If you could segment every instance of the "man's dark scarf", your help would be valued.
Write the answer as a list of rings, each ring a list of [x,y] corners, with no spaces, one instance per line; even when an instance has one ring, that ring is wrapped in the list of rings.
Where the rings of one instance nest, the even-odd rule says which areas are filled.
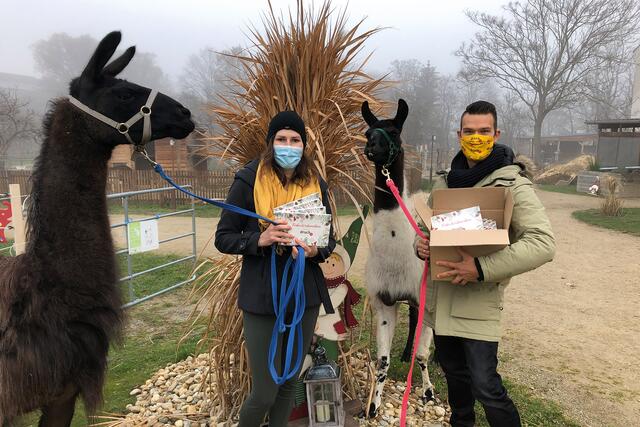
[[[469,167],[468,161],[461,150],[453,159],[451,165],[451,169],[447,176],[448,188],[465,188],[472,187],[480,181],[498,169],[514,164],[515,155],[512,149],[505,145],[499,144],[495,144],[491,153],[487,158],[479,162],[472,168]]]

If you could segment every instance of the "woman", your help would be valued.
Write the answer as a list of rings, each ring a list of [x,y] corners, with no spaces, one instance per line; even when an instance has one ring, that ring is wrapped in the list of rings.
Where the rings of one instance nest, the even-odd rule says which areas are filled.
[[[243,255],[238,302],[239,309],[243,310],[244,332],[252,379],[251,393],[243,404],[240,413],[240,427],[259,426],[268,412],[270,427],[286,426],[293,405],[295,384],[299,373],[281,386],[276,385],[269,372],[268,361],[268,351],[275,320],[271,291],[270,259],[273,245],[289,243],[294,237],[288,233],[291,227],[284,221],[279,221],[277,225],[270,224],[224,210],[216,231],[215,246],[222,253]],[[294,111],[285,111],[277,114],[270,122],[265,149],[260,159],[251,162],[238,172],[228,194],[226,202],[247,209],[268,218],[273,218],[273,208],[314,193],[320,193],[327,212],[331,214],[327,196],[327,184],[312,171],[310,161],[304,152],[306,147],[306,132],[303,120]],[[304,279],[306,306],[302,321],[303,335],[303,347],[306,351],[310,345],[321,303],[328,313],[334,313],[319,264],[329,257],[335,246],[332,228],[329,244],[326,248],[310,247],[295,239],[295,243],[304,249],[306,261]],[[289,257],[298,258],[298,249],[277,245],[277,277],[282,278],[284,265]],[[282,342],[287,340],[287,335],[281,338],[276,356],[276,365],[283,366]],[[293,308],[290,304],[288,312],[292,314]],[[293,360],[297,357],[294,351]]]

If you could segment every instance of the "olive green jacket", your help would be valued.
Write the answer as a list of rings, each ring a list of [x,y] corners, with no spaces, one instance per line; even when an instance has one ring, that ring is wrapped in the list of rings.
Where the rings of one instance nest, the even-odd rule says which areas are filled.
[[[427,298],[427,312],[425,317],[438,335],[455,336],[487,341],[499,341],[501,334],[501,320],[504,298],[504,291],[512,277],[534,269],[552,260],[555,253],[555,242],[553,233],[544,208],[534,191],[532,182],[524,176],[522,168],[518,165],[510,165],[497,170],[477,183],[475,187],[510,187],[514,201],[513,214],[509,231],[510,245],[492,254],[478,258],[484,278],[483,282],[475,282],[464,285],[456,285],[443,281],[433,281],[429,278]],[[446,175],[441,175],[434,184],[433,190],[447,188]],[[432,207],[432,201],[429,197],[428,205]]]

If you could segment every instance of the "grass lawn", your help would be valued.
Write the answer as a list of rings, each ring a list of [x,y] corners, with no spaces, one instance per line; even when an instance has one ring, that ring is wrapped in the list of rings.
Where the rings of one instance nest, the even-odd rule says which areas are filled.
[[[128,208],[129,215],[151,215],[169,213],[183,210],[192,209],[190,204],[177,205],[175,209],[171,207],[157,205],[145,203],[139,203],[131,201]],[[220,216],[221,209],[209,204],[201,204],[199,203],[195,205],[195,212],[197,217],[206,218],[216,218]],[[119,201],[112,201],[109,205],[109,214],[114,215],[124,215],[124,209]],[[179,215],[182,216],[191,216],[191,212],[190,212]]]
[[[150,215],[161,214],[190,209],[192,205],[179,205],[174,209],[170,207],[130,202],[128,210],[130,215]],[[196,204],[195,209],[196,217],[203,218],[220,218],[221,209],[212,205],[206,204]],[[357,210],[353,205],[338,206],[338,216],[353,216],[358,215]],[[124,210],[119,201],[109,205],[109,214],[114,215],[124,215]],[[191,216],[191,212],[180,214],[180,216]]]
[[[129,396],[130,390],[143,383],[157,370],[169,363],[174,363],[194,353],[199,335],[189,336],[179,348],[178,343],[186,326],[186,319],[191,310],[184,305],[189,290],[188,286],[128,309],[128,326],[124,342],[112,348],[109,357],[109,369],[104,392],[105,400],[103,413],[123,413],[127,404],[135,402],[135,398]],[[524,425],[547,426],[568,426],[573,427],[577,425],[564,417],[560,408],[552,402],[534,397],[526,387],[519,386],[505,379],[505,385],[520,411]],[[135,288],[140,294],[153,292],[164,284],[171,284],[188,277],[191,266],[190,262],[169,267],[164,272],[137,278]],[[398,380],[405,380],[409,364],[398,361],[405,344],[408,331],[408,309],[403,305],[399,317],[399,325],[394,339],[389,377]],[[169,256],[160,256],[148,253],[136,255],[133,260],[134,271],[145,269],[176,258]],[[446,383],[442,373],[437,365],[430,363],[431,380],[440,396],[446,399]],[[74,427],[89,425],[81,403],[78,404],[73,423]],[[29,414],[20,425],[36,426],[38,414]],[[477,406],[478,426],[488,426],[482,409]],[[362,303],[356,306],[356,315],[361,319]],[[414,384],[420,384],[420,375],[417,371],[414,376]],[[368,345],[368,334],[363,334],[363,342]],[[375,340],[370,344],[375,358]],[[162,275],[161,284],[157,275]],[[357,279],[353,284],[358,287]]]
[[[580,425],[564,417],[560,407],[552,401],[541,399],[533,396],[528,388],[514,383],[503,377],[504,384],[508,391],[510,396],[517,406],[521,416],[523,425],[536,426],[554,426],[577,427]],[[405,346],[408,333],[408,306],[402,305],[398,317],[398,324],[393,342],[391,354],[391,361],[387,377],[405,382],[410,364],[399,361]],[[443,400],[447,400],[447,387],[444,375],[438,365],[431,361],[429,365],[430,378],[438,394]],[[476,407],[477,418],[476,425],[484,427],[488,426],[482,407],[477,402]],[[375,339],[369,344],[368,334],[363,334],[363,340],[371,349],[372,357],[375,357],[375,350],[376,346]],[[421,375],[418,369],[414,369],[413,385],[421,385]],[[361,320],[363,304],[358,304],[354,309],[357,318]],[[366,294],[365,290],[354,279],[353,284],[362,295]]]
[[[582,210],[573,212],[573,217],[588,224],[613,230],[640,236],[640,208],[624,208],[622,217],[611,217],[603,215],[599,209]]]
[[[594,197],[586,193],[580,193],[576,191],[576,186],[572,185],[563,185],[541,184],[536,184],[536,188],[543,191],[554,192],[559,193],[577,195]]]
[[[143,297],[154,293],[162,289],[186,280],[190,277],[190,273],[193,267],[193,262],[186,261],[181,263],[157,270],[132,279],[131,283],[134,295],[134,299]],[[132,272],[135,273],[184,257],[185,256],[164,255],[149,253],[132,254]],[[127,276],[126,254],[122,254],[118,256],[118,262],[120,266],[120,277]],[[126,302],[132,301],[129,296],[128,282],[121,283],[123,295]]]

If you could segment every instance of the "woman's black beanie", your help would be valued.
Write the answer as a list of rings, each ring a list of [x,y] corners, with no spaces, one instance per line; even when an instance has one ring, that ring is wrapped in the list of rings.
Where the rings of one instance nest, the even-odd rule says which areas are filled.
[[[290,129],[300,134],[303,143],[306,147],[306,133],[304,121],[302,119],[295,111],[282,111],[273,117],[270,122],[267,135],[267,141],[268,141],[275,137],[277,132],[283,129]]]

